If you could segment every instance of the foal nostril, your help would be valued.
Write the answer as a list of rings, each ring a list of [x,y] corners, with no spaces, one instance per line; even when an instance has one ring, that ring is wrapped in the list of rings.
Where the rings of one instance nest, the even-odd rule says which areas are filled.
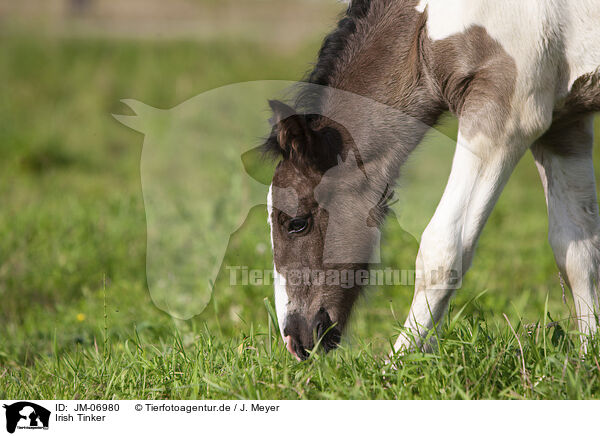
[[[320,339],[326,332],[327,330],[332,324],[331,320],[324,308],[320,308],[313,321],[313,329],[316,334],[316,340]]]
[[[286,339],[288,350],[300,360],[306,360],[309,356],[311,351],[316,343],[320,344],[326,352],[336,348],[341,340],[341,331],[335,326],[326,310],[321,308],[310,323],[303,317],[296,313],[289,315],[286,320],[286,325],[283,332]]]
[[[308,352],[306,347],[302,345],[299,341],[293,340],[293,348],[297,357],[302,361],[306,360],[309,356],[309,352]],[[307,348],[311,348],[313,347],[309,347]]]
[[[287,348],[289,352],[293,355],[300,361],[306,360],[309,356],[307,349],[298,339],[288,334],[285,338]]]
[[[337,347],[341,339],[341,331],[335,326],[326,310],[321,307],[313,321],[313,329],[316,334],[316,340],[321,342],[321,344],[326,352],[327,352]]]

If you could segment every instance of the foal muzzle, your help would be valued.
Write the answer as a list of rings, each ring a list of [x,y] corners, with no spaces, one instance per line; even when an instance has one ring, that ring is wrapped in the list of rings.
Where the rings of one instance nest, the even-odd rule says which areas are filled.
[[[316,343],[326,352],[336,348],[341,340],[341,331],[332,321],[325,308],[321,308],[310,323],[304,317],[297,313],[290,314],[286,319],[283,334],[287,349],[300,361],[305,360],[309,357],[311,351],[315,348]]]

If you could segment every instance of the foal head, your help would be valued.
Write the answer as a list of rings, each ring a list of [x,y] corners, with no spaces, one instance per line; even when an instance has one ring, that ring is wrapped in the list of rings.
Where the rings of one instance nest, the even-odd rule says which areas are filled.
[[[280,157],[269,192],[268,209],[274,257],[275,279],[275,298],[280,330],[289,351],[302,361],[316,344],[321,344],[327,352],[337,346],[363,282],[368,279],[367,267],[374,247],[379,241],[378,227],[385,214],[387,196],[377,192],[369,182],[355,145],[346,129],[326,117],[300,114],[282,102],[272,101],[274,127],[266,143],[266,149]]]

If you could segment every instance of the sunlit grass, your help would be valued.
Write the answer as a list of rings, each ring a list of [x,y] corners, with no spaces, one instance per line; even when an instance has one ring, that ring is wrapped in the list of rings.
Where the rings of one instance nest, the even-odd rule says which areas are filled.
[[[0,118],[0,199],[0,321],[0,398],[544,398],[599,398],[600,374],[597,343],[583,356],[570,317],[570,300],[564,305],[556,267],[546,239],[546,213],[541,185],[529,155],[519,165],[484,232],[474,264],[455,300],[435,353],[409,355],[394,370],[384,362],[412,298],[411,286],[366,289],[340,350],[298,363],[286,352],[263,301],[273,293],[269,286],[230,286],[225,271],[219,276],[209,308],[191,321],[175,321],[152,305],[145,279],[146,227],[139,171],[142,136],[118,124],[109,114],[128,112],[118,101],[130,97],[166,109],[213,87],[246,80],[299,78],[317,51],[317,40],[296,53],[276,54],[253,44],[172,42],[131,42],[6,36],[0,52]],[[256,206],[230,242],[226,262],[268,270],[271,266],[265,206]],[[414,190],[415,202],[404,207],[422,207],[417,200],[430,189],[426,175],[448,172],[452,150],[423,149],[407,167],[402,185]],[[411,269],[419,242],[390,217],[384,230],[383,253],[385,264]],[[450,137],[455,133],[456,123],[450,119],[442,127]]]

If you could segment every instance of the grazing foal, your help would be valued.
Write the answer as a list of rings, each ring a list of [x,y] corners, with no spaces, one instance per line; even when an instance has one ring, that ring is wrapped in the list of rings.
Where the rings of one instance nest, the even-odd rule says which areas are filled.
[[[275,124],[265,147],[282,158],[276,169],[268,200],[276,279],[275,296],[281,332],[291,353],[303,360],[319,338],[326,351],[336,347],[360,289],[360,282],[344,287],[337,281],[290,280],[297,270],[362,273],[377,242],[371,230],[382,223],[390,186],[395,182],[402,164],[443,112],[449,110],[459,118],[459,133],[451,173],[440,204],[423,234],[417,258],[415,293],[403,334],[397,339],[395,350],[431,347],[425,337],[442,319],[452,295],[471,264],[479,235],[515,166],[528,149],[532,151],[545,189],[549,221],[549,238],[559,269],[573,293],[580,332],[591,333],[597,331],[598,287],[600,256],[600,223],[592,162],[593,112],[600,110],[600,0],[421,0],[354,0],[336,29],[325,40],[314,69],[292,107],[271,101]],[[356,162],[346,176],[328,177],[336,167],[349,159]],[[349,105],[344,96],[350,93],[368,98],[378,105]],[[377,104],[394,110],[386,112]],[[327,253],[343,253],[331,258]]]

